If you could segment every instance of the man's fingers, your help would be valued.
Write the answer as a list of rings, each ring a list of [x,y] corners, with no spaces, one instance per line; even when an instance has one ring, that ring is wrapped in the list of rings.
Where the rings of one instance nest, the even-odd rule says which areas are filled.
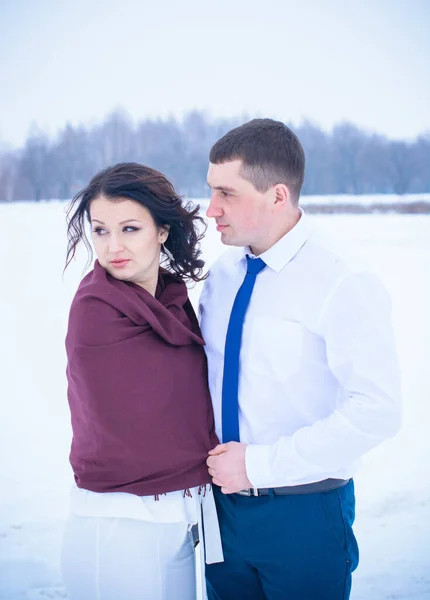
[[[207,466],[210,468],[215,468],[217,460],[217,457],[209,457],[206,461]]]
[[[213,449],[209,451],[209,455],[211,456],[215,456],[221,454],[227,450],[227,445],[225,444],[220,444]]]
[[[225,494],[230,494],[236,492],[233,488],[228,486],[225,481],[223,481],[216,477],[214,477],[213,480],[213,484],[214,484],[221,488],[221,491]]]

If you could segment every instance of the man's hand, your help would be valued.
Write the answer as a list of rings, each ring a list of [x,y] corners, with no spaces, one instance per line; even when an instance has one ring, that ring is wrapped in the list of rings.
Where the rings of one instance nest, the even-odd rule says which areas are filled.
[[[209,452],[209,457],[206,462],[209,468],[209,472],[213,479],[213,483],[221,487],[221,491],[225,494],[235,493],[241,490],[251,488],[253,484],[247,479],[245,460],[245,453],[247,445],[236,442],[230,442],[225,444],[220,444]]]

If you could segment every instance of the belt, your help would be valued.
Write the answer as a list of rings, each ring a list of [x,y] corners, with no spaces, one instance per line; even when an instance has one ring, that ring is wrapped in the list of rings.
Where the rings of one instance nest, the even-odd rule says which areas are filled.
[[[350,480],[338,479],[329,478],[321,481],[293,486],[278,487],[272,488],[253,488],[242,490],[236,493],[243,496],[258,496],[281,495],[292,495],[305,494],[328,491],[342,487],[348,484]]]

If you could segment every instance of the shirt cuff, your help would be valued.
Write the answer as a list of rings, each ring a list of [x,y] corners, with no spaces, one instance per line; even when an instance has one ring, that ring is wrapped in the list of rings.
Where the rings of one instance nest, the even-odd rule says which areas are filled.
[[[296,485],[304,479],[309,477],[318,479],[320,472],[325,472],[325,469],[319,468],[315,465],[311,465],[297,455],[292,436],[286,436],[279,439],[276,443],[269,445],[259,445],[249,444],[246,449],[245,456],[245,463],[247,476],[253,487],[260,488],[280,487],[292,485]]]
[[[249,444],[246,449],[245,456],[245,463],[247,476],[253,487],[258,488],[273,487],[273,476],[271,464],[272,464],[273,449],[273,445],[257,445]]]

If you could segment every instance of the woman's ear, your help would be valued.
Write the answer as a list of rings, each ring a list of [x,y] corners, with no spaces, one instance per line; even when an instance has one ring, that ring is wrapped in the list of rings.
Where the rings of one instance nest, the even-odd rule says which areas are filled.
[[[169,233],[170,226],[165,226],[162,228],[160,228],[159,235],[159,239],[160,243],[164,243],[167,240]]]

